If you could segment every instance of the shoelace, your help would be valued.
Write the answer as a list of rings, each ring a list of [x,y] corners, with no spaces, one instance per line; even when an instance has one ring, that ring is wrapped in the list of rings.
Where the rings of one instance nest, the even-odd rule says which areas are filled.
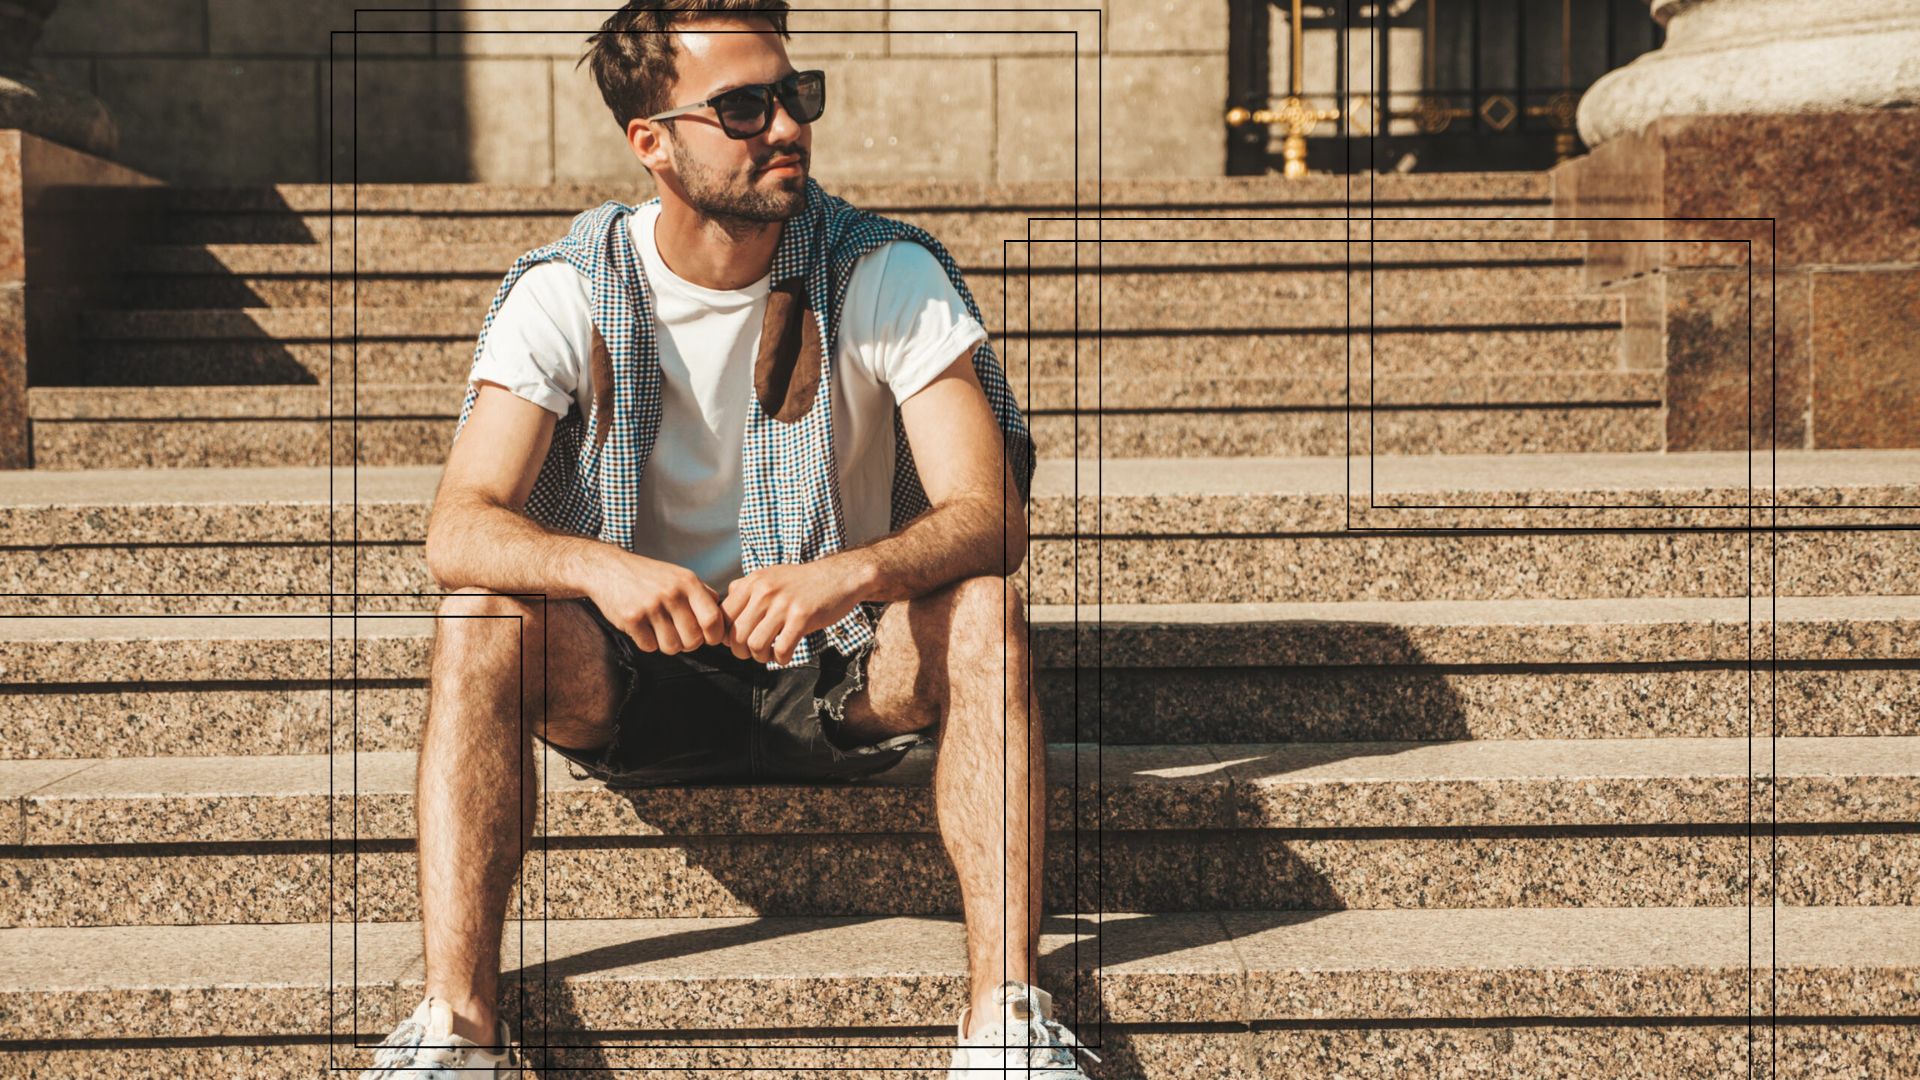
[[[1019,1065],[1076,1068],[1073,1052],[1084,1053],[1096,1063],[1102,1059],[1079,1041],[1068,1028],[1053,1019],[1040,1020],[1036,1017],[1019,1024],[1025,1031],[1021,1034],[1025,1045],[1013,1044],[1011,1037],[1001,1041],[1011,1044],[1002,1048],[1002,1066]],[[1033,1055],[1037,1049],[1045,1055],[1037,1061]],[[1020,1054],[1020,1060],[1011,1060],[1010,1056],[1016,1053]]]
[[[468,1048],[447,1046],[422,1047],[426,1032],[423,1025],[410,1018],[402,1022],[375,1053],[374,1063],[376,1067],[392,1070],[408,1066],[431,1065],[457,1068],[465,1064]],[[510,1046],[502,1064],[515,1064],[515,1056]]]

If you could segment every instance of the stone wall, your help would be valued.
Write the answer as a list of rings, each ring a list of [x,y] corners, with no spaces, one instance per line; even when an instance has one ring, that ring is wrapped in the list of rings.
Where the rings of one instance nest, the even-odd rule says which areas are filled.
[[[378,0],[63,0],[46,27],[34,64],[102,97],[120,126],[122,162],[178,184],[328,181],[330,110],[335,180],[541,184],[645,177],[578,57],[604,17],[573,0],[499,0],[492,6],[557,10],[519,13],[484,11],[482,0],[387,0],[419,11],[361,11],[356,35],[353,11]],[[995,0],[994,8],[1035,8],[1032,12],[941,11],[968,6],[949,0],[800,0],[790,24],[794,62],[829,71],[829,112],[815,127],[815,175],[827,183],[950,179],[993,181],[1072,179],[1078,97],[1078,166],[1080,178],[1221,176],[1225,161],[1226,0],[1097,0],[1081,12],[1051,11],[1052,0]]]

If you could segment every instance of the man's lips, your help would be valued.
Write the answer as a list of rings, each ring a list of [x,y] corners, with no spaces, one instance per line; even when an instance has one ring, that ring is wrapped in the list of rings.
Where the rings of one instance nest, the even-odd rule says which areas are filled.
[[[778,171],[784,169],[798,170],[801,164],[801,158],[796,157],[775,161],[763,166],[761,171],[766,172]]]

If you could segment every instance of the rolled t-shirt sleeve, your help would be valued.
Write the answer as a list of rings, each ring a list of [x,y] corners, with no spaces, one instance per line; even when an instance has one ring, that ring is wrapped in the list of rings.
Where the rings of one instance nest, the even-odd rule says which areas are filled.
[[[487,379],[564,418],[581,388],[583,358],[580,343],[582,332],[591,333],[591,314],[578,272],[561,260],[540,263],[527,269],[510,289],[487,332],[486,342],[469,380]]]
[[[936,256],[922,244],[907,239],[884,244],[857,261],[842,312],[842,335],[853,334],[849,343],[857,360],[871,369],[878,381],[889,387],[897,403],[903,403],[944,371],[955,359],[987,338],[987,331],[971,314]]]

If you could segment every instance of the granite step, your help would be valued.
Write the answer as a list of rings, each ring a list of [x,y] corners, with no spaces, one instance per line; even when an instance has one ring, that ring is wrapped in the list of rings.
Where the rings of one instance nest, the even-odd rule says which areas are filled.
[[[1360,276],[1439,269],[1537,272],[1581,264],[1586,246],[1580,241],[1550,240],[1522,243],[1399,239],[1383,233],[1406,224],[1382,226],[1370,236],[1347,237],[1345,222],[1309,224],[1330,234],[1326,239],[1266,240],[1213,237],[1177,240],[1166,234],[1173,223],[1137,220],[1108,222],[1097,239],[1083,236],[1076,247],[1066,238],[1029,249],[1027,241],[963,240],[942,244],[968,276],[1030,270],[1041,277],[1104,276],[1109,280],[1137,275],[1205,275],[1225,272],[1320,273],[1331,269]],[[491,278],[497,283],[526,248],[504,242],[385,245],[342,233],[325,242],[286,244],[144,244],[126,250],[119,268],[121,274],[157,278],[311,278],[341,280],[381,278]]]
[[[1554,295],[1580,292],[1582,264],[1575,244],[1460,245],[1440,254],[1396,250],[1437,246],[1376,243],[1356,252],[1343,245],[1236,242],[1201,244],[1214,261],[1171,265],[1151,251],[1177,245],[1123,241],[1083,246],[1082,263],[1077,270],[1069,246],[1030,245],[1010,254],[1002,244],[968,243],[953,252],[966,274],[969,289],[982,312],[1030,302],[1043,307],[1068,306],[1074,293],[1099,293],[1111,308],[1149,306],[1175,293],[1208,296],[1229,305],[1336,300],[1358,303],[1438,295]],[[484,257],[459,244],[406,249],[407,259],[392,259],[379,249],[342,254],[319,246],[233,245],[210,248],[161,247],[149,250],[117,279],[115,303],[137,309],[373,307],[444,307],[485,312],[518,252],[481,248]],[[1554,254],[1533,258],[1536,246]]]
[[[985,326],[996,338],[1047,335],[1146,334],[1228,332],[1240,335],[1338,331],[1363,338],[1368,331],[1559,330],[1618,329],[1623,314],[1619,297],[1598,295],[1470,296],[1457,299],[1396,293],[1355,308],[1338,292],[1330,299],[1273,300],[1250,294],[1237,303],[1186,293],[1156,296],[1151,303],[1121,303],[1091,286],[1076,293],[1069,289],[1040,291],[1029,305],[1025,289],[1009,291],[1001,304],[977,300]],[[362,306],[99,309],[82,313],[88,339],[131,341],[364,341],[370,338],[463,338],[474,342],[487,311],[485,300],[462,307],[404,307]]]
[[[1349,184],[1345,178],[1286,183],[1275,177],[1087,183],[990,184],[945,182],[870,185],[821,181],[831,193],[866,209],[919,224],[946,242],[1027,238],[1052,231],[1069,240],[1076,216],[1082,235],[1107,236],[1113,219],[1162,219],[1175,237],[1217,236],[1223,226],[1242,225],[1250,238],[1289,234],[1304,238],[1337,239],[1376,228],[1392,238],[1552,237],[1550,185],[1543,175],[1501,174],[1370,178]],[[566,233],[574,216],[611,198],[638,205],[654,195],[650,179],[641,175],[631,184],[559,184],[546,189],[492,185],[278,185],[240,189],[192,188],[170,190],[157,201],[150,239],[159,243],[303,243],[356,235],[361,243],[476,243],[537,247]],[[1190,223],[1194,219],[1253,218],[1249,221],[1213,223],[1203,233]],[[1379,225],[1380,219],[1461,218]],[[1341,219],[1337,232],[1329,232],[1328,219]]]
[[[1450,329],[1367,327],[1363,316],[1350,331],[1345,322],[1325,328],[1183,333],[1177,329],[1101,336],[1002,334],[993,344],[1010,382],[1021,387],[1030,379],[1103,378],[1110,384],[1135,380],[1193,381],[1262,378],[1345,382],[1349,371],[1357,378],[1439,377],[1471,386],[1480,380],[1521,374],[1612,375],[1620,370],[1620,330],[1614,324],[1530,329],[1466,326]],[[64,376],[68,384],[107,386],[310,384],[328,381],[399,384],[464,383],[473,363],[482,310],[477,316],[440,320],[417,328],[423,333],[381,336],[345,318],[330,328],[323,322],[294,327],[276,319],[273,335],[228,325],[203,336],[160,336],[183,327],[153,327],[106,312],[96,313],[78,367]]]
[[[1030,379],[1012,386],[1041,456],[1153,457],[1322,456],[1342,453],[1351,440],[1382,454],[1561,453],[1655,451],[1664,445],[1663,379],[1656,373],[1504,374],[1456,379],[1422,376],[1365,378],[1357,389],[1348,379]],[[300,466],[352,461],[371,466],[431,465],[445,461],[466,384],[397,385],[343,382],[313,386],[116,387],[33,387],[27,392],[34,468],[51,469]]]
[[[1040,245],[1068,250],[1078,230],[1078,240],[1253,241],[1291,243],[1349,241],[1547,244],[1564,238],[1566,225],[1554,223],[1547,202],[1414,202],[1344,205],[1338,201],[1308,204],[1271,202],[1097,207],[1090,199],[1076,210],[1070,205],[1043,205],[1020,208],[973,205],[941,209],[864,207],[924,228],[945,245]],[[355,212],[345,204],[331,217],[324,211],[255,211],[179,210],[154,223],[144,240],[157,246],[286,244],[291,245],[500,245],[517,248],[516,255],[566,236],[575,217],[603,201],[596,198],[554,209],[520,212],[505,210]],[[637,205],[648,197],[622,192],[606,196]]]
[[[1028,528],[1033,541],[1017,577],[1031,603],[1205,603],[1744,596],[1888,596],[1920,593],[1920,549],[1899,508],[1919,504],[1920,457],[1914,451],[1812,451],[1751,458],[1741,453],[1532,455],[1377,458],[1049,460],[1037,472]],[[326,596],[357,596],[361,611],[422,610],[443,593],[428,577],[420,544],[438,470],[432,467],[353,469],[22,470],[0,478],[0,580],[7,584],[0,612],[52,614],[317,610]]]
[[[1407,1061],[1549,1069],[1576,1052],[1592,1077],[1743,1074],[1751,1053],[1764,1054],[1762,1076],[1834,1076],[1833,1067],[1896,1061],[1914,1050],[1920,909],[1785,907],[1186,913],[1054,916],[1044,926],[1039,984],[1055,993],[1056,1012],[1101,1058],[1091,1076],[1196,1079],[1222,1076],[1401,1075]],[[966,991],[962,926],[952,917],[548,921],[506,926],[501,1009],[542,1067],[850,1067],[909,1066],[938,1077]],[[221,1067],[245,1060],[250,1076],[311,1076],[324,1066],[361,1068],[369,1050],[417,1001],[424,984],[418,925],[395,924],[0,930],[0,989],[12,1058],[50,1075]]]
[[[1049,891],[1062,910],[1110,906],[1147,911],[1276,908],[1742,905],[1780,885],[1785,903],[1906,903],[1920,855],[1920,737],[1859,738],[1558,740],[1049,747]],[[89,759],[0,762],[0,784],[20,816],[0,859],[24,887],[0,905],[0,925],[113,925],[325,919],[393,920],[417,916],[413,858],[415,755],[407,751],[335,755]],[[870,780],[851,785],[729,784],[612,791],[535,748],[540,845],[523,868],[520,902],[553,918],[694,917],[739,914],[958,914],[958,897],[934,820],[931,748]],[[1755,845],[1754,828],[1790,834]]]
[[[1920,815],[1920,736],[1800,738],[1557,739],[1119,746],[1049,744],[1049,827],[1064,830],[1596,828],[1696,825],[1913,823]],[[407,750],[343,754],[0,761],[6,796],[18,812],[9,845],[51,846],[406,839],[412,836],[415,755]],[[765,834],[785,838],[933,832],[932,747],[922,747],[895,768],[863,781],[828,784],[725,783],[614,790],[595,780],[574,778],[565,761],[547,761],[540,787],[547,802],[535,832],[555,838]]]
[[[820,179],[827,192],[859,206],[878,210],[1067,207],[1076,205],[1110,211],[1178,206],[1257,206],[1391,208],[1434,204],[1527,206],[1546,214],[1551,210],[1552,178],[1546,173],[1500,171],[1483,173],[1362,174],[1284,179],[1278,176],[1002,182],[935,180],[878,183]],[[651,177],[643,174],[618,182],[568,182],[534,185],[455,183],[280,183],[229,187],[195,186],[168,187],[152,195],[158,216],[189,212],[233,214],[280,213],[443,214],[573,212],[611,198],[646,200],[655,194]]]
[[[1050,740],[1111,745],[1315,741],[1920,735],[1920,597],[1787,597],[1751,605],[1741,598],[1369,602],[1306,604],[1035,606],[1028,611],[1037,691]],[[314,610],[303,614],[37,617],[0,620],[0,742],[12,759],[214,756],[404,750],[417,746],[426,709],[432,618],[426,611],[357,615]]]

